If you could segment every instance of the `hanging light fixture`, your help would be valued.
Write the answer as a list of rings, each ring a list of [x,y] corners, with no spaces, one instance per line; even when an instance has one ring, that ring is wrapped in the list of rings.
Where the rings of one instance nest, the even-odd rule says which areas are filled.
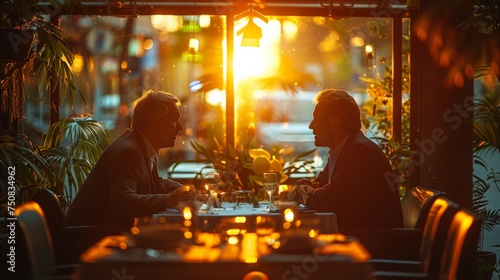
[[[370,68],[374,66],[374,57],[375,59],[374,53],[374,49],[373,45],[369,44],[368,44],[366,45],[365,46],[365,55],[367,62],[368,67]]]
[[[260,47],[260,40],[262,37],[262,31],[260,27],[256,25],[253,19],[255,17],[260,19],[266,23],[268,23],[268,19],[260,13],[254,10],[251,6],[250,9],[242,13],[235,16],[233,20],[239,20],[245,17],[248,17],[248,22],[246,26],[237,31],[237,35],[242,35],[242,39],[241,46],[245,46]]]
[[[193,37],[189,39],[188,48],[190,54],[196,54],[198,52],[199,48],[199,40]]]
[[[196,25],[195,21],[194,14],[190,23],[192,30],[191,38],[189,39],[188,46],[188,50],[189,54],[193,55],[197,53],[199,49],[199,42],[197,38],[196,39],[194,33],[195,23]]]
[[[262,37],[262,32],[261,28],[254,23],[252,17],[250,17],[249,20],[248,24],[242,28],[237,32],[237,36],[238,35],[242,34],[242,39],[241,46],[252,46],[259,47],[260,45],[260,40]]]

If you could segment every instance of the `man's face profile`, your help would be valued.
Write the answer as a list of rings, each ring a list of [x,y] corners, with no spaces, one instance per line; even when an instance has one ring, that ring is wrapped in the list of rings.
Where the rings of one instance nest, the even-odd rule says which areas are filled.
[[[327,109],[324,104],[318,103],[315,107],[313,113],[313,119],[310,124],[308,128],[312,129],[314,136],[315,136],[314,141],[315,146],[320,147],[327,147],[328,140],[331,135],[330,130],[328,124]]]
[[[158,148],[165,148],[174,147],[177,135],[183,130],[182,124],[180,122],[181,115],[178,106],[168,104],[168,113],[164,114],[158,119],[153,121],[154,123],[152,124],[155,129],[155,134],[158,139],[158,143],[162,146]]]

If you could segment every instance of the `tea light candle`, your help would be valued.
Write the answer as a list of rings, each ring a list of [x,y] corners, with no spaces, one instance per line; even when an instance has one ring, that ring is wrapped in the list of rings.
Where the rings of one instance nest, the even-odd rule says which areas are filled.
[[[288,190],[288,185],[279,185],[278,193],[279,191],[278,198],[281,200],[287,200],[289,191]]]
[[[288,185],[279,185],[279,193],[286,192],[288,191]]]

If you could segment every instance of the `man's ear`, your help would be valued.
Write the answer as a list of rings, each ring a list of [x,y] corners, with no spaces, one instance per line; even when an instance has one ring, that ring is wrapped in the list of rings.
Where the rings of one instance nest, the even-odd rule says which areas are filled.
[[[161,122],[156,122],[150,121],[142,130],[144,134],[150,136],[148,135],[153,135],[157,133],[159,124]]]
[[[329,128],[334,131],[335,131],[339,129],[341,124],[340,123],[340,119],[335,117],[330,117],[328,122]]]

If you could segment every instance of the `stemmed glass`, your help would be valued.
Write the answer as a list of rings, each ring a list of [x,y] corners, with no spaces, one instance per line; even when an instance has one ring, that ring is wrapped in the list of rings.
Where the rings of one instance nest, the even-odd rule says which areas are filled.
[[[219,173],[217,172],[210,172],[206,174],[205,179],[206,185],[208,190],[210,194],[210,198],[214,207],[216,208],[220,208],[221,206],[219,201],[217,197],[217,191],[219,187],[221,182],[221,178]]]
[[[205,177],[205,181],[209,188],[209,190],[217,191],[218,188],[221,182],[221,178],[219,173],[217,172],[208,172]]]
[[[273,196],[273,194],[276,190],[278,188],[278,184],[277,177],[276,173],[263,173],[263,186],[265,190],[268,194],[269,203],[268,208],[269,212],[275,210],[275,208],[272,200]]]

